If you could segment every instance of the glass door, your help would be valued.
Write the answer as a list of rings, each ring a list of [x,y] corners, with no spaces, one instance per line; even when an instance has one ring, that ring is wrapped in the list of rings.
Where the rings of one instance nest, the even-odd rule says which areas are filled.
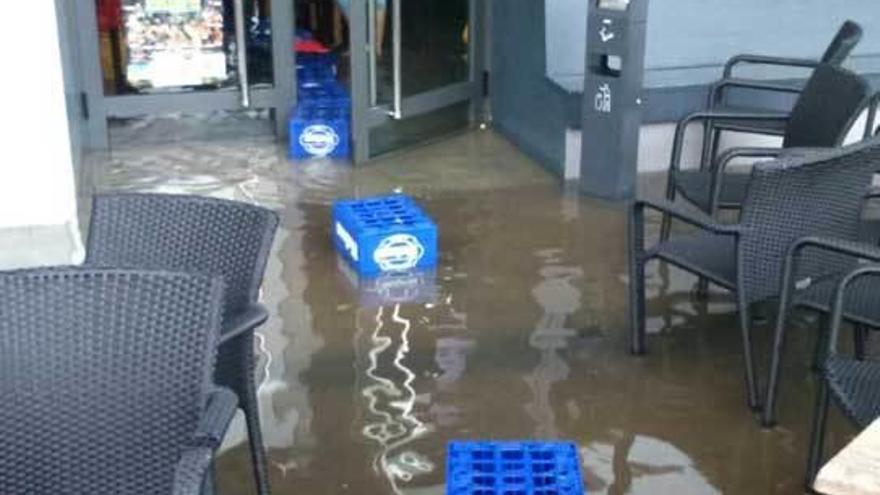
[[[476,118],[482,105],[482,85],[483,63],[480,37],[482,33],[482,5],[480,0],[352,0],[351,18],[353,129],[355,163],[364,162],[378,155],[433,138],[465,127]]]
[[[293,102],[293,73],[292,34],[294,27],[292,0],[86,0],[80,3],[80,13],[88,30],[88,43],[81,48],[87,55],[87,90],[86,98],[93,134],[92,145],[106,147],[106,119],[181,112],[196,113],[222,110],[273,109],[277,130],[283,135],[287,107]]]

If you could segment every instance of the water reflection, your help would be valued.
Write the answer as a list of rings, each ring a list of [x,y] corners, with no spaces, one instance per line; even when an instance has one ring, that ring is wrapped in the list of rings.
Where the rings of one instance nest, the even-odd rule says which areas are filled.
[[[674,445],[655,438],[627,433],[617,432],[618,440],[613,444],[594,442],[580,451],[584,464],[589,466],[591,493],[617,495],[626,493],[643,494],[668,493],[702,495],[712,495],[720,493],[699,471],[694,464],[692,459]]]
[[[569,340],[577,334],[574,329],[567,327],[568,320],[581,306],[581,291],[574,286],[583,276],[583,269],[579,267],[559,265],[559,258],[563,253],[558,250],[546,250],[538,253],[544,267],[540,269],[541,282],[532,290],[532,294],[542,309],[543,313],[529,339],[529,345],[540,351],[540,361],[533,371],[524,377],[533,395],[532,401],[526,404],[525,409],[536,425],[534,433],[534,438],[557,438],[559,434],[556,425],[556,414],[550,400],[550,396],[554,383],[568,378],[570,370],[568,363],[559,355],[559,350],[569,347]]]
[[[423,455],[409,447],[412,442],[432,430],[432,425],[417,419],[415,412],[417,395],[414,385],[416,375],[404,364],[410,350],[411,322],[401,315],[401,305],[396,305],[389,309],[382,307],[376,310],[373,328],[357,331],[355,349],[361,348],[360,339],[365,340],[367,366],[363,373],[364,383],[359,386],[361,395],[366,401],[367,410],[363,420],[362,434],[377,444],[378,450],[373,459],[373,470],[387,477],[394,493],[400,493],[399,482],[411,482],[415,476],[433,471],[435,465]]]

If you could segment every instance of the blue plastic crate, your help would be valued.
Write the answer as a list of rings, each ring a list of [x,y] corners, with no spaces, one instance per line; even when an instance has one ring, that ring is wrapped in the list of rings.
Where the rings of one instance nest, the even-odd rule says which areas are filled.
[[[297,85],[298,89],[318,88],[327,84],[336,83],[336,72],[333,67],[325,66],[318,66],[316,67],[305,67],[297,69]]]
[[[300,107],[330,107],[342,110],[350,110],[351,104],[351,98],[347,90],[339,84],[334,81],[307,87],[300,88],[298,92],[298,102]]]
[[[300,105],[292,115],[289,122],[289,156],[294,159],[325,158],[346,159],[350,157],[351,149],[350,122],[350,113],[348,109],[311,107]]]
[[[296,68],[306,67],[325,66],[335,67],[337,65],[338,59],[337,55],[331,51],[326,53],[296,53]]]
[[[536,441],[454,441],[449,443],[447,454],[447,495],[584,495],[584,489],[577,446],[570,442]]]
[[[436,225],[411,197],[396,194],[357,200],[340,200],[333,204],[333,239],[336,249],[360,276],[370,276],[382,273],[429,269],[436,266],[438,233]]]

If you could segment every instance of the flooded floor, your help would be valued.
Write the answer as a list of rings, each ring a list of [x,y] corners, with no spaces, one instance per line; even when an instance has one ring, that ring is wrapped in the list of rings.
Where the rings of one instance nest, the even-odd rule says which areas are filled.
[[[191,192],[250,201],[280,210],[283,219],[266,275],[263,297],[273,317],[259,332],[261,408],[274,494],[443,494],[445,444],[452,439],[572,438],[580,446],[588,492],[600,494],[801,494],[812,401],[812,380],[807,366],[815,327],[806,316],[793,334],[782,390],[779,428],[763,431],[745,406],[740,348],[733,303],[724,293],[713,294],[708,305],[691,297],[694,278],[653,264],[649,282],[650,354],[640,358],[627,352],[625,225],[623,211],[563,192],[556,180],[492,132],[472,132],[359,168],[325,162],[289,163],[271,140],[261,138],[125,147],[115,150],[96,176],[97,189]],[[384,193],[397,189],[416,196],[440,227],[440,257],[436,272],[362,282],[340,266],[329,239],[330,203],[336,198]],[[246,448],[241,443],[227,450],[217,463],[221,495],[254,493]],[[835,417],[833,445],[840,445],[852,433]],[[768,327],[758,327],[758,356],[768,356]],[[232,436],[242,438],[239,424]]]

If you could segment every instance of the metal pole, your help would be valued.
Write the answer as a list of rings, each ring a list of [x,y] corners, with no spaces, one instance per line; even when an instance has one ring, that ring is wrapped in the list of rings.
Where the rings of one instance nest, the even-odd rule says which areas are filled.
[[[243,0],[234,0],[235,34],[236,40],[238,72],[241,95],[241,106],[245,108],[250,108],[250,100],[248,76],[247,50],[246,43],[246,35]]]

